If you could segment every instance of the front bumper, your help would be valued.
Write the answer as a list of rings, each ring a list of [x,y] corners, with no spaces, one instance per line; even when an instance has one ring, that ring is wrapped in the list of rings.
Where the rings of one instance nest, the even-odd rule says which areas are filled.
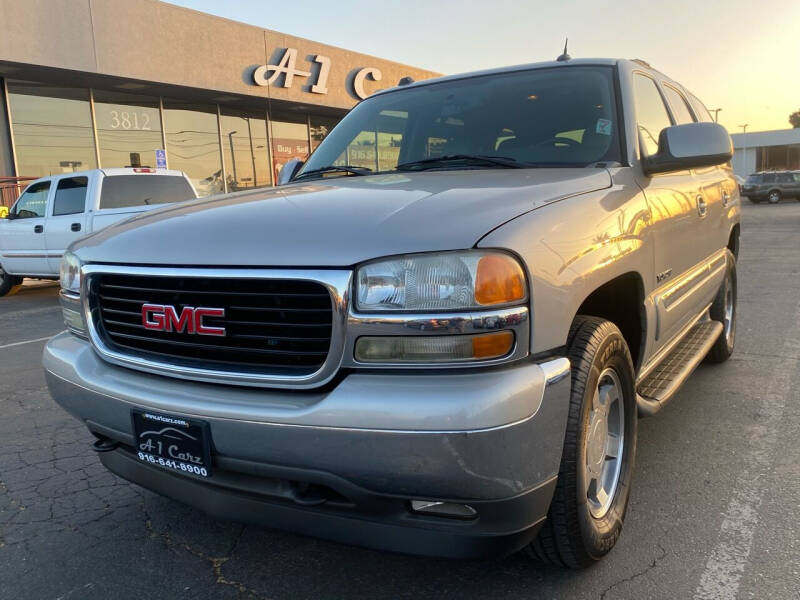
[[[224,518],[259,523],[317,537],[399,552],[456,557],[493,555],[513,552],[532,540],[546,515],[559,469],[569,398],[569,365],[565,358],[539,364],[528,362],[500,369],[475,372],[409,374],[405,373],[351,374],[324,391],[302,392],[257,389],[189,382],[161,377],[111,365],[99,359],[88,343],[70,334],[59,334],[47,344],[43,356],[48,384],[54,399],[113,450],[99,454],[103,464],[115,473],[142,486]],[[214,476],[207,480],[171,473],[136,460],[129,411],[136,406],[208,421],[213,445]],[[467,521],[411,513],[409,500],[436,500],[468,504],[477,511],[477,517]]]

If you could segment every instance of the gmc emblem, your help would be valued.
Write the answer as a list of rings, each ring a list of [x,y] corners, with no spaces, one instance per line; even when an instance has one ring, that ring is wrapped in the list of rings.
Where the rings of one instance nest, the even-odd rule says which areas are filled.
[[[225,328],[219,327],[212,327],[204,325],[203,321],[204,317],[225,317],[225,309],[221,308],[193,307],[183,307],[179,315],[175,307],[169,305],[149,304],[144,304],[141,309],[142,325],[149,330],[205,335],[216,336],[226,336]]]

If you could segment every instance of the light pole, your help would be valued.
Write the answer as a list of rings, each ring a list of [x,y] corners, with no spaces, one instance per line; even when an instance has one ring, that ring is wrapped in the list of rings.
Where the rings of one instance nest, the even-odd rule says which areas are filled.
[[[713,109],[710,109],[709,111],[710,113],[714,113],[714,122],[718,122],[718,113],[723,109],[721,108],[717,108]]]
[[[235,154],[233,144],[233,140],[232,138],[234,134],[239,133],[236,131],[232,131],[228,133],[230,147],[233,173],[233,185],[237,185],[238,180],[237,175],[236,167]]]
[[[746,170],[747,161],[746,160],[746,152],[747,148],[746,141],[746,130],[749,125],[748,123],[744,124],[738,126],[743,129],[743,157],[742,172],[744,173]]]

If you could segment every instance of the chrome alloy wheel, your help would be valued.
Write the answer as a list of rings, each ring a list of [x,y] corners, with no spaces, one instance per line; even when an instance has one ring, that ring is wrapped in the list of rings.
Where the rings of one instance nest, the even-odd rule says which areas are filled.
[[[606,515],[613,501],[618,485],[620,477],[624,444],[625,419],[622,387],[618,374],[611,368],[607,368],[601,373],[593,398],[586,437],[585,452],[585,469],[586,495],[590,512],[594,518],[601,519]]]
[[[724,310],[723,331],[728,347],[733,348],[735,337],[734,300],[734,294],[732,282],[730,276],[726,276],[724,283],[725,288],[724,293]]]

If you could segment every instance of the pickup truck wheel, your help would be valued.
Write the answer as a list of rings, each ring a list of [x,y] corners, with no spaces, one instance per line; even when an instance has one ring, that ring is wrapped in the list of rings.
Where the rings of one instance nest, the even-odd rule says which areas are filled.
[[[568,340],[568,356],[571,362],[571,396],[564,445],[556,488],[547,518],[537,538],[527,549],[534,557],[544,562],[570,568],[586,567],[599,560],[613,548],[620,534],[629,498],[636,445],[637,424],[633,365],[628,347],[620,331],[613,323],[596,317],[578,316],[573,323]]]
[[[782,198],[782,193],[778,190],[773,190],[769,192],[767,200],[771,204],[776,204],[780,202]]]
[[[737,308],[737,287],[736,264],[734,257],[729,256],[729,263],[724,280],[709,310],[711,319],[721,322],[723,326],[723,331],[705,358],[706,363],[721,363],[727,360],[733,352],[735,344]]]
[[[9,274],[4,271],[2,267],[0,267],[0,297],[4,296],[10,292],[12,288],[22,282],[21,278]]]

